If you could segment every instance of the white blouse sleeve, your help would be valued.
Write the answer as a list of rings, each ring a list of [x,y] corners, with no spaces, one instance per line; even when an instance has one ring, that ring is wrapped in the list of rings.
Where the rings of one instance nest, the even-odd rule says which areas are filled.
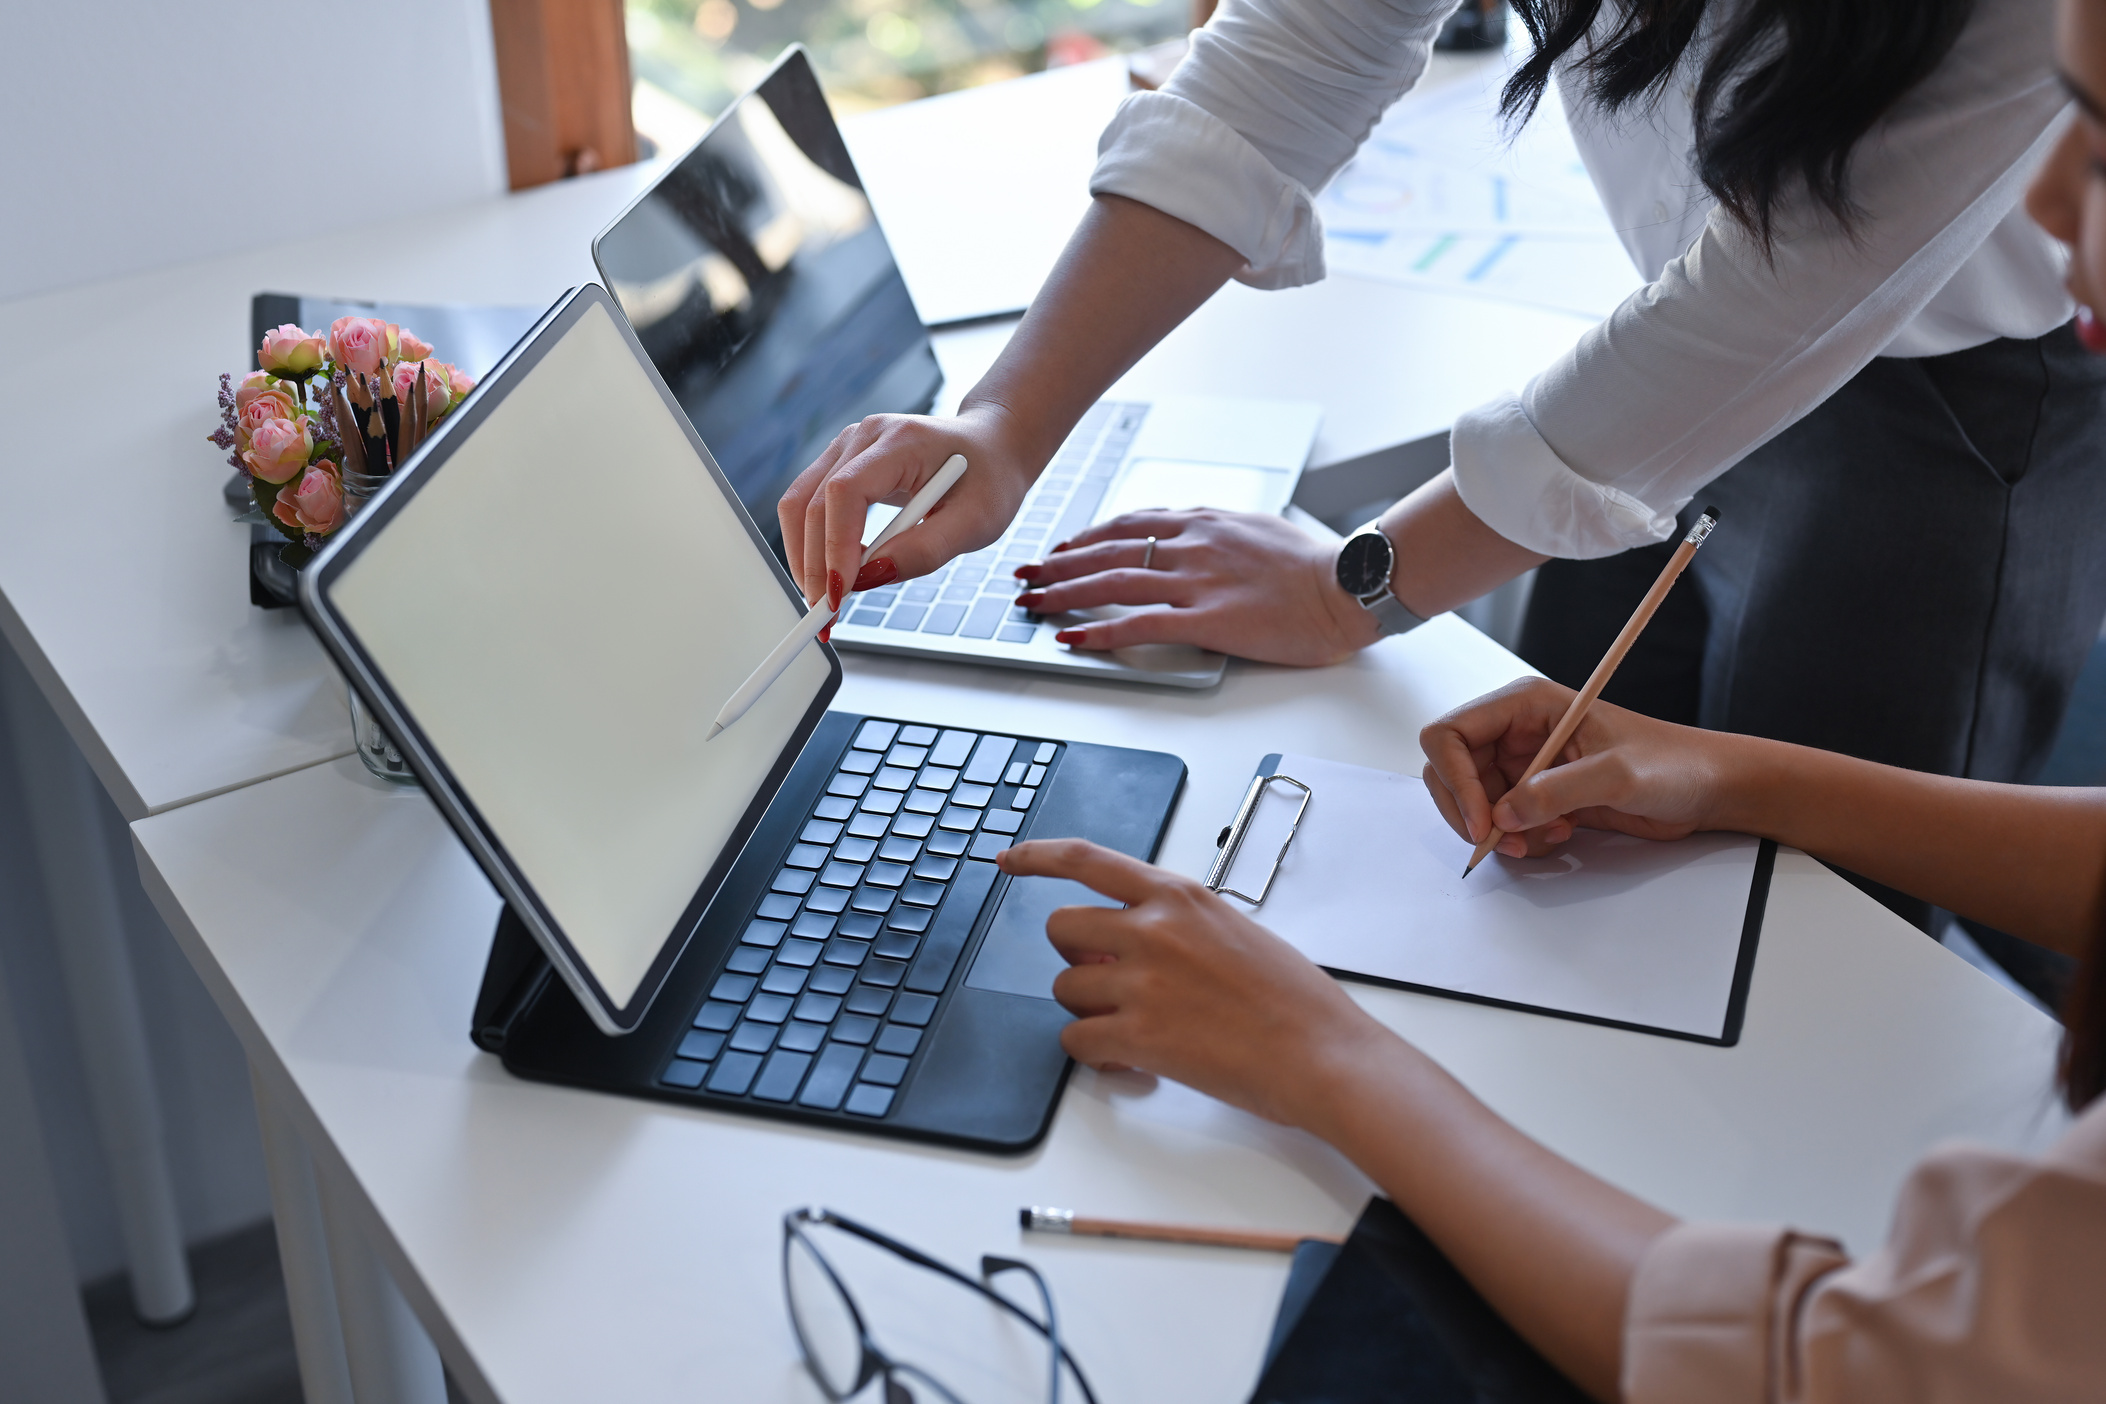
[[[1465,503],[1501,535],[1548,556],[1595,558],[1665,538],[1700,488],[1812,409],[1888,347],[2018,206],[2026,183],[2059,134],[2068,104],[2053,73],[2053,0],[1982,0],[1946,61],[1857,146],[1848,187],[1862,215],[1848,234],[1797,203],[1784,210],[1768,256],[1732,219],[1716,211],[1688,251],[1522,390],[1461,417],[1451,438],[1455,479]],[[1231,0],[1161,93],[1131,98],[1104,136],[1092,190],[1141,200],[1209,231],[1245,255],[1244,282],[1278,288],[1322,276],[1321,229],[1310,196],[1346,161],[1385,107],[1417,79],[1447,4],[1400,0]]]

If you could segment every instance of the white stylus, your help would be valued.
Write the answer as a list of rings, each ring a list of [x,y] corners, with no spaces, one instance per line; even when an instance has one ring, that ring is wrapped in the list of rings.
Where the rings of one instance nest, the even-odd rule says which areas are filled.
[[[844,610],[853,592],[845,593],[839,608],[828,607],[824,595],[723,705],[706,740],[738,721],[781,675],[804,647]],[[953,454],[864,551],[860,564],[867,564],[896,535],[921,521],[967,469],[965,456]]]

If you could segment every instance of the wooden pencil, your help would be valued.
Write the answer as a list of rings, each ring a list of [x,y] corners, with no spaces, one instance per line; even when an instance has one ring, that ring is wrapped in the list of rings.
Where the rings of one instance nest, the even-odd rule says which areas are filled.
[[[1339,1238],[1323,1235],[1219,1229],[1116,1220],[1078,1216],[1071,1211],[1033,1206],[1019,1210],[1020,1225],[1027,1230],[1083,1236],[1140,1240],[1289,1253],[1305,1240],[1339,1243]]]
[[[1683,540],[1594,671],[1516,784],[1516,788],[1546,769],[1564,749],[1582,721],[1693,556],[1718,523],[1718,508],[1708,506]],[[1506,834],[1495,825],[1475,848],[1463,873],[1466,879]]]

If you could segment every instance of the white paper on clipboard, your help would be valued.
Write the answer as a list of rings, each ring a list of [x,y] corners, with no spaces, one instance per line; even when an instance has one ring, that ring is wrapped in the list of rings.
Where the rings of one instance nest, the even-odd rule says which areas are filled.
[[[1466,880],[1461,877],[1471,846],[1447,827],[1419,778],[1297,755],[1283,755],[1274,772],[1306,783],[1314,793],[1262,907],[1237,904],[1316,962],[1339,973],[1704,1039],[1730,1041],[1737,1032],[1735,984],[1757,876],[1760,841],[1740,834],[1700,834],[1672,844],[1583,830],[1554,857],[1523,861],[1492,855]],[[1286,786],[1272,785],[1262,799],[1223,885],[1258,892],[1302,797]]]

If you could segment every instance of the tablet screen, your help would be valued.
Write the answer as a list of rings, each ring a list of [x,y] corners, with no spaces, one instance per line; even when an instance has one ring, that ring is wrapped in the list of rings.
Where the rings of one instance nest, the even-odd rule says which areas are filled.
[[[685,939],[690,907],[834,672],[825,650],[808,647],[762,701],[713,742],[705,742],[716,711],[801,615],[770,558],[594,288],[586,290],[513,367],[486,388],[483,412],[453,430],[384,504],[378,521],[353,523],[365,540],[326,584],[329,603],[446,771],[614,1008],[629,1005],[668,942]]]

